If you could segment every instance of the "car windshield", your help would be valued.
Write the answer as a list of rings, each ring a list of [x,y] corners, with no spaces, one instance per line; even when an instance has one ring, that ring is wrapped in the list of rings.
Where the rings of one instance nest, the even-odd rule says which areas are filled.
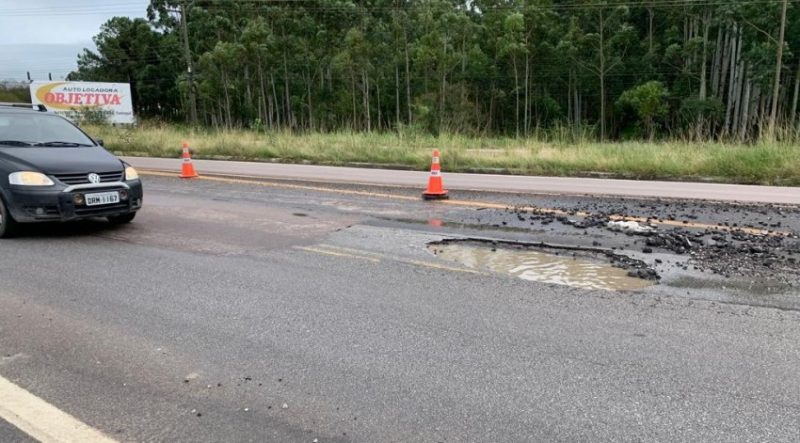
[[[0,114],[0,146],[60,147],[70,147],[93,146],[94,142],[69,122],[62,118],[51,114],[27,113],[16,113]]]

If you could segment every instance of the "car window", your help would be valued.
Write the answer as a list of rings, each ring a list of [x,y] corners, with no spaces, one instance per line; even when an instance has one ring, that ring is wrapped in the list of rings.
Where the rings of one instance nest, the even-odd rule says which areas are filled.
[[[57,116],[47,114],[21,113],[19,114],[8,114],[0,115],[0,141],[21,141],[33,144],[38,143],[59,142],[91,145],[95,143],[69,122]]]

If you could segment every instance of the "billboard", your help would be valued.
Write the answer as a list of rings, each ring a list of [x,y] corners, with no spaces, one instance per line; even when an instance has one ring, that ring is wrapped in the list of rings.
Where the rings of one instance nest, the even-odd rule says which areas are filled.
[[[87,111],[99,111],[105,114],[108,121],[115,124],[134,124],[134,119],[132,98],[130,91],[130,85],[126,83],[71,82],[34,81],[30,85],[31,100],[33,104],[44,104],[48,110],[72,119],[82,112]]]

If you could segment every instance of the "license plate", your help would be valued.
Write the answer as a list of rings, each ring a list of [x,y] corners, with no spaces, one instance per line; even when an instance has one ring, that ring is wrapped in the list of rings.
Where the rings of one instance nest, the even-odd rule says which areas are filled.
[[[92,206],[105,205],[119,203],[120,201],[119,192],[105,192],[101,193],[88,194],[85,196],[86,206]]]

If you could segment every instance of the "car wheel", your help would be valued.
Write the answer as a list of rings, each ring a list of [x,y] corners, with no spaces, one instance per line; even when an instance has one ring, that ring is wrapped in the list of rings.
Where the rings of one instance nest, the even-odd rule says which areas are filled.
[[[108,221],[113,224],[118,225],[125,224],[129,223],[134,220],[135,216],[136,216],[136,212],[132,212],[130,213],[118,216],[113,216],[107,217]]]
[[[5,204],[0,197],[0,238],[6,238],[13,237],[17,232],[18,228],[18,224],[11,216],[7,209]]]

